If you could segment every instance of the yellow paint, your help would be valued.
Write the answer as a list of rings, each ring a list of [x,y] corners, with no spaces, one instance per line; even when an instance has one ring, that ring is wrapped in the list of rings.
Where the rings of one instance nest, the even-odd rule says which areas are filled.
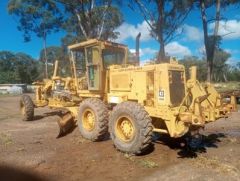
[[[91,109],[88,109],[84,110],[84,111],[82,115],[82,121],[84,129],[86,129],[88,131],[92,131],[94,129],[95,125],[95,116],[92,110]]]
[[[122,116],[124,117],[120,117],[116,122],[115,126],[115,130],[116,136],[120,139],[125,142],[128,142],[132,140],[134,136],[135,133],[135,129],[132,121],[131,118],[130,118],[126,116]]]
[[[53,79],[44,82],[36,83],[36,99],[35,103],[37,106],[46,105],[53,108],[63,108],[69,110],[74,118],[77,119],[78,112],[78,108],[82,100],[92,97],[101,99],[107,104],[115,105],[125,101],[133,101],[142,105],[154,121],[154,131],[168,134],[172,137],[180,137],[187,133],[192,125],[202,127],[208,122],[214,121],[223,116],[225,107],[222,106],[221,99],[215,89],[209,84],[206,89],[200,84],[196,78],[196,67],[191,67],[191,78],[186,81],[185,71],[185,67],[181,65],[174,59],[170,59],[169,63],[151,64],[140,66],[129,65],[128,56],[128,50],[126,46],[106,41],[102,41],[94,39],[69,46],[70,54],[70,61],[72,73],[72,77],[65,78],[57,76],[58,63],[56,61]],[[119,138],[125,141],[131,140],[135,133],[135,129],[131,119],[127,117],[123,117],[118,120],[115,128]],[[82,115],[82,119],[87,130],[92,130],[94,126],[95,115],[89,110]],[[81,76],[77,74],[77,63],[74,53],[82,51],[84,60],[86,72],[81,73]],[[59,86],[65,88],[62,90],[56,90]],[[105,51],[108,51],[104,60]]]

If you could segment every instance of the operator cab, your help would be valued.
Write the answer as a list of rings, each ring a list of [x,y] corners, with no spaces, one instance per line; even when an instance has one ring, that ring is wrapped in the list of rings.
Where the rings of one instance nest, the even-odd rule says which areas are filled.
[[[101,91],[104,84],[105,79],[106,75],[106,71],[110,65],[122,65],[126,64],[127,56],[127,47],[123,45],[107,41],[101,41],[96,39],[92,39],[87,41],[69,46],[70,53],[71,55],[70,60],[73,74],[74,78],[79,79],[85,77],[87,78],[87,90],[97,91]]]

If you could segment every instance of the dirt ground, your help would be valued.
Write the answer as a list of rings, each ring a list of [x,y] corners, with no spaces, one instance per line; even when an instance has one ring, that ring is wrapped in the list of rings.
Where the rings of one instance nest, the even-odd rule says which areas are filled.
[[[154,145],[148,154],[140,156],[131,156],[118,152],[113,146],[111,140],[93,143],[82,138],[77,127],[73,132],[63,137],[56,139],[58,132],[57,120],[56,112],[47,108],[40,108],[35,110],[35,120],[30,122],[22,122],[18,106],[19,96],[14,96],[10,97],[0,97],[0,181],[17,180],[37,180],[47,181],[56,180],[60,181],[77,180],[102,180],[106,181],[113,180],[141,180],[145,181],[154,180],[197,180],[201,181],[206,180],[240,180],[240,112],[233,113],[228,119],[221,119],[216,122],[208,124],[203,132],[204,140],[202,147],[194,152],[188,151],[185,147],[181,147],[181,139],[172,139],[166,136],[162,136],[154,141]]]

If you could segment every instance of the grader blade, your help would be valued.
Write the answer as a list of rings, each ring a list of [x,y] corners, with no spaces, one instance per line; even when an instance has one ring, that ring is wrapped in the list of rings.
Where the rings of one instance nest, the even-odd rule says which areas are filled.
[[[59,133],[57,137],[58,138],[59,138],[66,135],[66,134],[71,132],[75,127],[76,126],[73,117],[70,112],[66,112],[68,113],[62,113],[59,118],[57,122],[59,126]]]

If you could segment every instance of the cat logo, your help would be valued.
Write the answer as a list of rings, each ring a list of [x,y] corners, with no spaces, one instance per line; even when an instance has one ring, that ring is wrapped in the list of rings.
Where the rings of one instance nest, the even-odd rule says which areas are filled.
[[[159,100],[164,100],[165,95],[164,94],[164,90],[160,90],[159,93]]]

